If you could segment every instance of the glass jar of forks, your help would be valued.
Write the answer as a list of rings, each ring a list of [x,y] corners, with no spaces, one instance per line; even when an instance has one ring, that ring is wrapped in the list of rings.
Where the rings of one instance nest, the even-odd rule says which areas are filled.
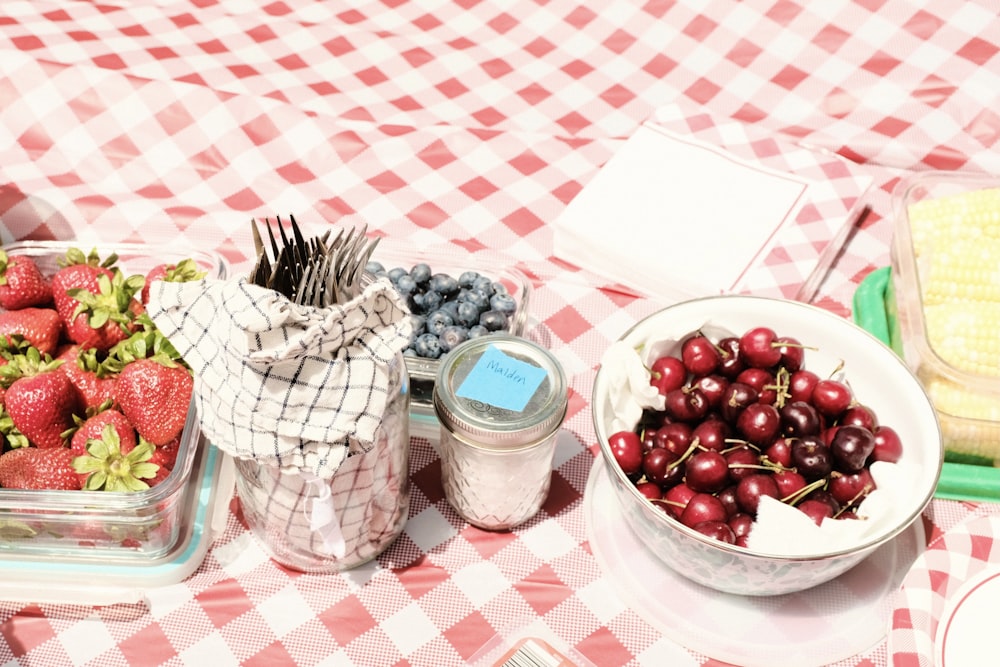
[[[407,312],[395,290],[384,280],[380,282],[363,270],[377,242],[357,230],[331,237],[330,232],[307,240],[292,217],[290,236],[279,226],[280,244],[268,225],[268,245],[253,226],[259,259],[249,279],[254,285],[278,292],[290,301],[278,316],[293,319],[299,328],[287,327],[280,336],[268,335],[281,345],[293,340],[281,362],[261,372],[296,379],[291,389],[277,388],[277,394],[284,398],[274,438],[285,447],[275,461],[262,461],[261,446],[236,461],[236,488],[246,522],[273,560],[289,568],[312,573],[335,572],[359,566],[377,557],[401,534],[407,520],[409,508],[409,430],[410,384],[403,354],[412,330]],[[292,393],[307,386],[305,402]]]

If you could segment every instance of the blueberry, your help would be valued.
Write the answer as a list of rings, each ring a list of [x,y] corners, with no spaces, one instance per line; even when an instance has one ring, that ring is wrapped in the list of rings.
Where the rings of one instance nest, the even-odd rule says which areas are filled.
[[[419,357],[434,359],[439,358],[442,352],[438,335],[430,333],[426,333],[419,336],[414,343],[414,350]]]
[[[407,273],[404,269],[400,267],[396,267],[388,271],[388,276],[390,280],[394,285],[398,284],[399,278]]]
[[[426,263],[418,263],[411,268],[410,273],[411,277],[419,284],[424,284],[429,280],[432,274],[430,266]]]
[[[502,312],[494,310],[490,310],[483,313],[480,317],[479,323],[489,331],[499,331],[503,329],[507,326],[507,316]]]
[[[468,333],[469,338],[476,338],[493,333],[482,325],[477,324],[469,328]]]
[[[468,301],[457,302],[457,312],[456,321],[467,328],[477,324],[482,310],[477,304]]]
[[[509,316],[516,310],[517,304],[514,298],[508,293],[504,292],[500,293],[499,292],[490,298],[490,306],[492,310],[496,310]]]
[[[380,276],[386,273],[384,265],[377,261],[371,259],[366,265],[364,270],[369,273],[376,276]]]
[[[460,286],[464,288],[471,288],[474,282],[480,275],[477,271],[465,271],[459,276],[458,281]]]
[[[491,285],[494,294],[509,294],[509,290],[507,288],[503,283],[499,282],[492,282]]]
[[[439,336],[444,329],[455,324],[455,322],[451,315],[446,310],[438,309],[429,314],[426,321],[426,328],[427,332]]]
[[[395,284],[396,290],[403,296],[409,295],[417,290],[417,284],[409,274],[404,274],[399,277]]]
[[[458,320],[458,311],[460,304],[459,302],[452,300],[448,300],[441,304],[439,310],[443,310],[452,316],[453,320]]]
[[[432,276],[428,284],[428,288],[438,292],[446,296],[457,294],[460,288],[458,281],[453,277],[447,274],[439,273]]]
[[[475,289],[461,291],[457,299],[474,304],[481,312],[489,309],[489,297],[484,291]]]
[[[469,333],[468,328],[461,326],[454,325],[444,328],[439,337],[439,341],[442,352],[448,352],[461,343],[468,339]]]
[[[488,296],[492,296],[493,290],[493,282],[488,276],[480,276],[475,279],[472,285],[472,289],[482,291]]]
[[[439,292],[433,291],[427,291],[423,293],[423,297],[421,301],[421,310],[426,313],[431,313],[439,309],[444,298]]]

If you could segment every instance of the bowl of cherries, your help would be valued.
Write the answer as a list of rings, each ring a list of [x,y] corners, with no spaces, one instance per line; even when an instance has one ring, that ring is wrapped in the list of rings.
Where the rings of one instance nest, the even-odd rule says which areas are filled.
[[[625,522],[664,564],[697,583],[719,591],[743,595],[776,595],[806,590],[839,576],[910,527],[932,499],[944,463],[941,433],[935,412],[919,381],[892,350],[847,319],[818,307],[793,301],[749,296],[716,296],[676,303],[639,321],[605,352],[593,388],[593,416],[601,451]]]

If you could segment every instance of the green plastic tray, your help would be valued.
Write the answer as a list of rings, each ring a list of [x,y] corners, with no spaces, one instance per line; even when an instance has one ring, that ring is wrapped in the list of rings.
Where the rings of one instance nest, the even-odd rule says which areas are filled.
[[[895,334],[896,330],[894,323],[895,304],[892,292],[890,267],[882,267],[869,274],[858,287],[853,297],[853,315],[855,323],[877,337],[901,355],[901,347]],[[935,497],[952,500],[1000,502],[1000,468],[989,466],[945,460]]]

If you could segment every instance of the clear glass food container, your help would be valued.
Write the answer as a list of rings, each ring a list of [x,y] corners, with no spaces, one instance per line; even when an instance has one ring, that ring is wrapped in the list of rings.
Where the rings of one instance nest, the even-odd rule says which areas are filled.
[[[518,304],[502,333],[517,336],[523,335],[526,328],[532,289],[527,277],[515,267],[494,256],[485,258],[478,256],[460,259],[453,254],[440,250],[405,250],[383,241],[375,249],[371,259],[380,263],[388,270],[398,266],[408,270],[418,263],[427,263],[434,273],[445,273],[457,278],[466,271],[475,271],[503,285]],[[441,360],[409,356],[404,356],[411,383],[411,413],[416,429],[428,429],[436,435],[437,425],[433,404],[433,390]]]
[[[948,462],[1000,465],[1000,375],[995,368],[1000,344],[996,328],[989,328],[989,312],[1000,311],[1000,178],[947,172],[925,172],[902,179],[893,192],[894,235],[891,250],[891,275],[885,300],[891,346],[901,355],[923,384],[939,416]]]
[[[389,397],[381,423],[376,431],[373,446],[368,452],[352,451],[329,480],[324,480],[300,472],[245,459],[236,459],[236,489],[246,522],[273,560],[289,568],[309,573],[330,573],[357,567],[380,555],[401,533],[408,518],[410,490],[409,481],[409,391],[407,374],[402,355],[398,355],[390,366]]]
[[[61,558],[95,562],[113,558],[119,561],[145,561],[160,558],[175,548],[183,532],[182,510],[184,494],[198,449],[205,446],[192,402],[182,434],[176,462],[171,474],[155,487],[135,493],[115,493],[100,491],[27,490],[0,489],[0,553],[6,556]],[[143,244],[120,244],[95,245],[102,260],[115,252],[118,256],[118,264],[126,275],[145,274],[156,265],[191,258],[210,278],[226,278],[228,263],[218,254],[183,248],[153,247]],[[32,256],[45,275],[52,275],[58,268],[57,260],[74,247],[88,254],[95,246],[71,242],[40,242],[24,241],[4,245],[8,256]]]

